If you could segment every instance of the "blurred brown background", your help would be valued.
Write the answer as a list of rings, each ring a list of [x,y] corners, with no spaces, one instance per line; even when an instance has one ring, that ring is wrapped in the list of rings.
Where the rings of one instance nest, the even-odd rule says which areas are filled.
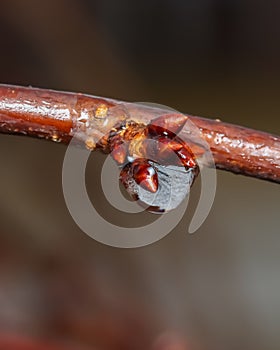
[[[170,235],[151,246],[129,250],[106,247],[86,236],[75,224],[67,210],[62,194],[61,169],[66,146],[14,136],[1,135],[0,209],[1,221],[0,248],[0,333],[18,334],[57,341],[68,346],[80,346],[89,349],[147,349],[164,330],[175,330],[185,336],[195,349],[213,350],[260,349],[275,350],[280,348],[280,278],[279,185],[219,172],[216,198],[209,217],[195,235],[187,235],[184,230],[191,217],[190,212]],[[279,134],[280,86],[280,5],[278,1],[228,0],[167,0],[155,1],[71,0],[41,1],[3,0],[0,5],[0,31],[1,35],[0,82],[83,92],[132,101],[146,101],[160,103],[188,113],[215,118]]]

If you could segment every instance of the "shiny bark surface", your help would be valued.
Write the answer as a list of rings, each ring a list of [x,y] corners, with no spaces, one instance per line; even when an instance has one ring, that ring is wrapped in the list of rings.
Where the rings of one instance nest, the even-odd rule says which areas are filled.
[[[109,135],[110,131],[119,123],[125,120],[130,120],[142,127],[148,124],[154,119],[165,112],[153,107],[148,108],[143,105],[124,102],[116,100],[75,93],[61,92],[36,88],[0,85],[0,133],[19,134],[48,139],[58,142],[69,143],[74,136],[89,149],[101,148],[108,151],[108,139],[105,135]],[[191,122],[199,129],[200,137],[208,143],[217,168],[280,183],[280,137],[275,135],[209,119],[186,115]],[[189,140],[190,144],[199,146],[200,142],[186,133],[182,129],[182,135]],[[182,114],[178,114],[178,123],[182,122]],[[173,121],[176,125],[176,114],[174,114]]]

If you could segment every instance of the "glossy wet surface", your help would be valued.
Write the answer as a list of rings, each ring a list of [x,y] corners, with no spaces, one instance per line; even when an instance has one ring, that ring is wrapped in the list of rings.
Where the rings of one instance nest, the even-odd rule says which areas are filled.
[[[121,181],[132,196],[134,198],[139,201],[139,204],[145,207],[149,211],[155,213],[162,213],[176,208],[186,197],[190,193],[190,188],[196,176],[195,172],[191,169],[187,170],[183,167],[168,165],[170,166],[163,166],[151,161],[148,162],[156,169],[159,184],[158,189],[155,193],[147,190],[136,182],[130,169],[130,165],[126,166],[127,171],[125,176],[120,175]]]

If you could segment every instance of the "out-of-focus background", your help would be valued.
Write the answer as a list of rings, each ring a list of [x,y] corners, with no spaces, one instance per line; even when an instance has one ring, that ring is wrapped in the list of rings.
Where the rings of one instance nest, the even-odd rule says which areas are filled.
[[[271,350],[280,348],[280,278],[279,185],[218,171],[218,186],[215,201],[208,219],[195,235],[186,235],[185,230],[192,213],[187,213],[181,223],[165,238],[150,246],[130,250],[107,247],[91,239],[77,227],[67,210],[62,193],[61,170],[66,146],[22,137],[1,135],[0,210],[1,223],[0,238],[0,332],[3,336],[33,338],[43,342],[49,341],[77,349],[149,349],[163,332],[174,331],[186,338],[190,349],[212,350],[262,349]],[[0,3],[0,34],[1,39],[0,82],[83,92],[131,101],[146,101],[160,103],[188,113],[215,118],[279,134],[280,86],[280,5],[278,1],[170,0],[153,1],[73,0],[39,1],[5,0]]]

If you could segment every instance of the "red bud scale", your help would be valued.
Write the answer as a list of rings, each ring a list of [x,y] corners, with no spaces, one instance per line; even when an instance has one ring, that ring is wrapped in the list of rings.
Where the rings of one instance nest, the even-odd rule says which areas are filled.
[[[176,135],[183,127],[186,122],[187,117],[183,115],[180,119],[177,114],[168,114],[154,119],[151,123],[146,126],[137,124],[132,122],[127,122],[126,125],[122,124],[113,131],[109,137],[111,155],[116,162],[120,165],[126,165],[126,170],[122,171],[120,176],[122,181],[122,177],[128,178],[128,169],[127,165],[130,164],[129,174],[131,174],[138,185],[148,191],[155,193],[158,188],[158,178],[156,170],[149,162],[150,159],[162,165],[175,165],[184,167],[188,170],[191,168],[197,168],[197,164],[194,155],[184,141]],[[152,140],[155,142],[148,142]]]

